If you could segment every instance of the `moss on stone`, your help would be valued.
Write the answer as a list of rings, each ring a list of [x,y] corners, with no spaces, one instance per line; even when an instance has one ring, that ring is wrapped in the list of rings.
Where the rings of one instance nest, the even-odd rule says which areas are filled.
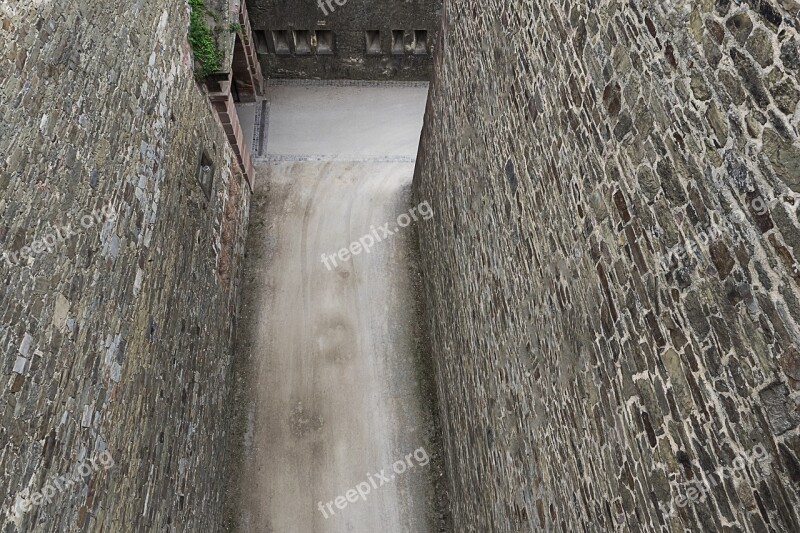
[[[217,46],[216,41],[206,20],[206,7],[203,0],[188,0],[191,7],[191,15],[188,35],[188,39],[192,47],[195,60],[199,65],[199,69],[195,69],[195,74],[198,79],[204,78],[213,73],[220,71],[221,67],[221,59],[223,55]]]

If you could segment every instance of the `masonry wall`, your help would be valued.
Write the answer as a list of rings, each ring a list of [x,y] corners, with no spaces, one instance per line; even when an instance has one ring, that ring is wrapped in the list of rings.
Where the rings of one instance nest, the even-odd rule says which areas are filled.
[[[800,531],[800,224],[800,83],[800,5],[794,0],[667,2],[600,0],[580,3],[552,0],[471,2],[447,1],[415,182],[416,202],[430,200],[437,216],[421,226],[421,244],[456,531]]]
[[[412,0],[399,2],[394,0],[331,0],[329,6],[323,1],[321,7],[318,0],[287,2],[279,0],[249,0],[247,3],[264,73],[268,78],[281,78],[427,81],[432,73],[432,53],[435,42],[435,31],[438,27],[441,2],[437,0]],[[294,34],[296,30],[312,32],[314,41],[308,54],[298,50]],[[273,36],[274,30],[287,32],[288,52],[284,54],[277,53]],[[375,53],[367,53],[366,31],[379,31],[380,50]],[[332,31],[332,46],[329,54],[319,49],[319,31]],[[416,53],[415,30],[427,30],[427,51]],[[392,51],[392,30],[403,31],[403,50],[397,54]]]
[[[227,397],[235,305],[250,193],[215,116],[193,79],[191,52],[186,41],[189,8],[183,1],[81,2],[73,0],[39,0],[0,7],[0,252],[0,353],[3,378],[0,397],[0,487],[2,531],[220,531],[226,459]],[[213,167],[213,182],[207,198],[196,175],[203,150]],[[71,475],[89,458],[99,466],[67,488],[60,476]],[[49,500],[25,506],[33,495],[56,486]],[[67,224],[76,234],[60,243],[57,231]],[[81,218],[104,208],[117,217]],[[115,465],[106,470],[109,453]]]

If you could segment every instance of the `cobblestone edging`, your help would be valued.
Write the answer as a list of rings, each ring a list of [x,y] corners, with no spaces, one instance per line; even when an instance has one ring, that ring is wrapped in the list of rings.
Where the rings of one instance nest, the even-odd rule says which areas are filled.
[[[337,87],[380,87],[403,88],[425,88],[429,86],[429,82],[425,81],[379,81],[357,80],[335,80],[283,79],[270,79],[266,81],[267,87],[273,86],[312,87],[326,86]]]
[[[414,163],[416,158],[409,156],[362,156],[358,155],[350,156],[345,154],[341,155],[292,155],[270,154],[255,160],[259,161],[280,162],[303,161],[339,161],[362,162],[377,162],[386,163],[395,162]]]

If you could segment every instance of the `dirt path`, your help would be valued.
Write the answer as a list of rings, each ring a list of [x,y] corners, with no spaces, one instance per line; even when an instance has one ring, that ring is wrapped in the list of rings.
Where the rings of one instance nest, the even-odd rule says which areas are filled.
[[[261,185],[252,208],[253,228],[264,249],[256,252],[247,275],[254,281],[247,296],[254,313],[249,332],[254,391],[243,477],[243,518],[246,531],[286,533],[337,532],[415,532],[438,531],[435,482],[441,468],[430,462],[437,449],[429,387],[420,361],[422,346],[417,304],[413,222],[408,228],[397,228],[398,215],[409,212],[413,163],[392,161],[299,161],[260,163]],[[368,243],[375,241],[369,250],[344,260],[321,259],[355,242]],[[385,223],[394,234],[385,236]]]

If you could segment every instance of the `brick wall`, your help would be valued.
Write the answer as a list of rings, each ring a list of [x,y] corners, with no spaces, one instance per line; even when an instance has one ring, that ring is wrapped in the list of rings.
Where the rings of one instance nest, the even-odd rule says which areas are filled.
[[[189,9],[183,1],[83,2],[72,0],[37,0],[2,5],[0,14],[0,232],[0,346],[3,380],[0,395],[0,485],[3,531],[218,531],[222,513],[222,490],[226,464],[226,411],[233,326],[250,193],[214,113],[193,80],[191,52],[186,41]],[[72,486],[55,492],[50,501],[24,509],[19,504],[106,450],[115,466],[96,470]],[[208,198],[196,177],[203,150],[214,169]],[[49,236],[68,223],[76,234],[63,242]],[[84,220],[82,216],[106,208],[117,217]],[[35,246],[44,239],[51,247]]]
[[[795,0],[667,2],[600,0],[585,2],[492,0],[477,7],[462,0],[447,1],[415,182],[416,202],[430,200],[437,217],[421,227],[421,241],[456,531],[763,531],[800,530],[800,224],[800,82],[800,4]]]

